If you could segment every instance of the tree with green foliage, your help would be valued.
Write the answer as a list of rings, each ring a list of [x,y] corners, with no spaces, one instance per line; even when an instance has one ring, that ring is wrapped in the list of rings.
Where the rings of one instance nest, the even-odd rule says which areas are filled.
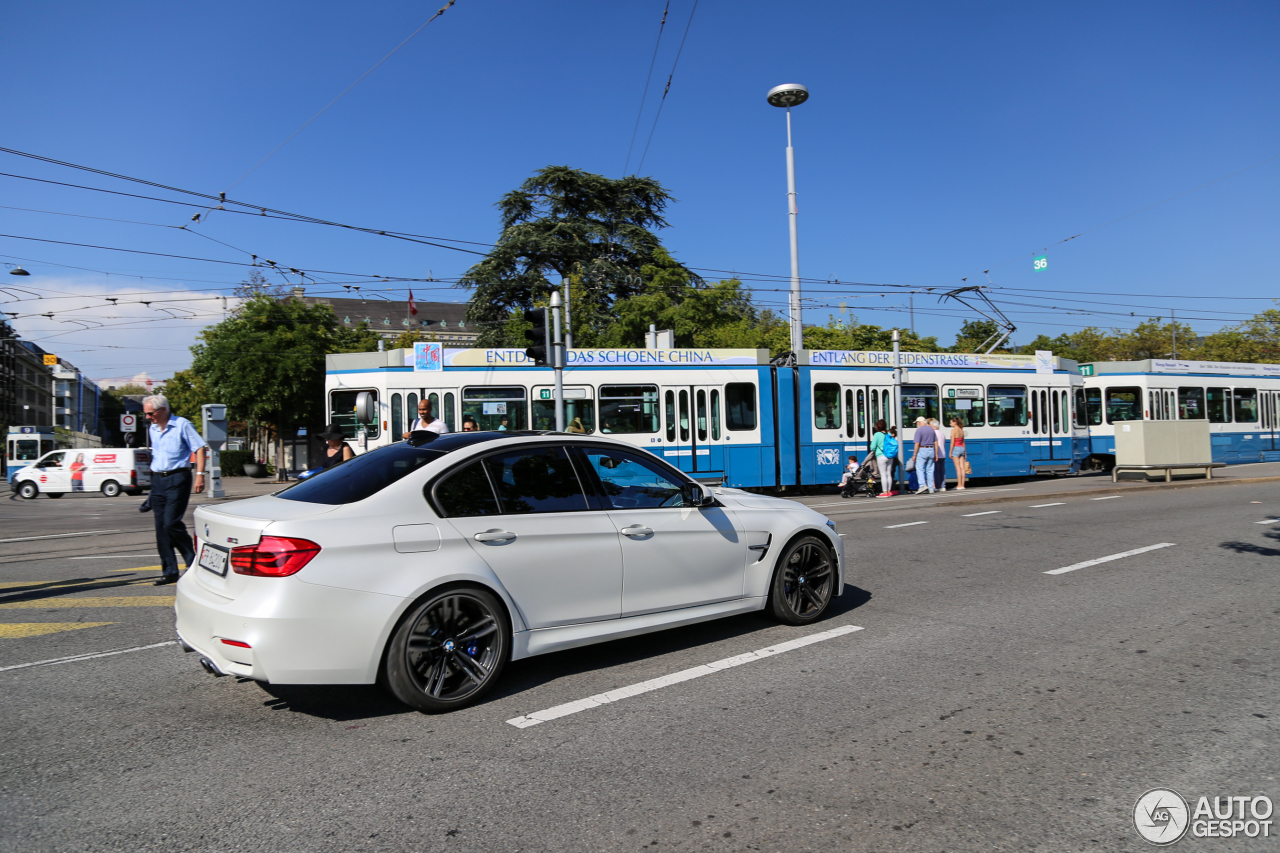
[[[600,334],[610,325],[614,303],[644,292],[646,266],[668,271],[673,264],[685,278],[698,282],[698,276],[658,254],[662,245],[653,231],[667,226],[663,213],[672,196],[654,179],[631,176],[616,180],[564,166],[550,166],[540,170],[498,202],[501,230],[498,242],[485,258],[467,271],[457,285],[473,291],[465,319],[480,328],[479,346],[516,345],[509,322],[513,312],[533,308],[567,277],[576,276],[578,296],[571,310],[576,344]]]
[[[351,330],[342,327],[330,306],[260,295],[247,299],[231,317],[200,332],[200,342],[193,346],[192,374],[199,377],[211,397],[226,404],[233,418],[274,425],[277,444],[277,460],[283,460],[283,437],[290,428],[323,422],[325,413],[322,406],[326,353],[376,350],[377,337],[366,328]]]
[[[208,403],[218,402],[209,391],[202,376],[192,370],[178,371],[164,384],[163,392],[169,403],[170,413],[189,419],[198,431],[203,431],[202,406]]]
[[[1252,363],[1280,363],[1280,310],[1268,309],[1240,325],[1223,329],[1216,333],[1206,336],[1198,350],[1196,357],[1203,360]]]
[[[955,343],[948,351],[956,353],[974,353],[980,351],[985,352],[1000,337],[1001,328],[995,321],[985,320],[966,320],[957,334]],[[1009,352],[1013,351],[1012,343],[1007,339],[993,352]]]

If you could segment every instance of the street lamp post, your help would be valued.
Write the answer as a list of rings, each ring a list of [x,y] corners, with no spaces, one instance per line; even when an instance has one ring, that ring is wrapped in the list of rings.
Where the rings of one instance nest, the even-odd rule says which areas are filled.
[[[792,351],[798,354],[803,348],[801,305],[798,252],[796,192],[794,154],[792,146],[790,108],[805,102],[809,96],[808,88],[799,84],[783,84],[768,91],[767,98],[770,105],[787,109],[787,145],[786,152],[788,187],[788,202],[791,260],[790,318],[791,344]]]

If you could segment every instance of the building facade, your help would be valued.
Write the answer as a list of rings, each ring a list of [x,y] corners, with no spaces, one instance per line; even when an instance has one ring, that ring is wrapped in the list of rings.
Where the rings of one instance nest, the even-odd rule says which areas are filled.
[[[309,305],[323,304],[331,306],[343,327],[357,329],[361,323],[367,323],[370,329],[384,339],[390,340],[407,331],[419,332],[425,340],[439,341],[453,347],[461,348],[474,346],[480,329],[465,323],[466,303],[414,302],[417,314],[410,313],[408,301],[390,301],[379,299],[308,297],[302,288],[294,288],[291,296]]]

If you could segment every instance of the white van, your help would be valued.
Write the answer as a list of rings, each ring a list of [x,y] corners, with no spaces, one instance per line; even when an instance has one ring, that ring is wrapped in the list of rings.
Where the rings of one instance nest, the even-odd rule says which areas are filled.
[[[55,499],[69,492],[97,491],[108,497],[118,496],[122,492],[137,494],[150,488],[150,449],[112,448],[76,448],[51,452],[42,456],[31,465],[17,472],[13,481],[13,487],[24,499],[34,499],[42,492]]]

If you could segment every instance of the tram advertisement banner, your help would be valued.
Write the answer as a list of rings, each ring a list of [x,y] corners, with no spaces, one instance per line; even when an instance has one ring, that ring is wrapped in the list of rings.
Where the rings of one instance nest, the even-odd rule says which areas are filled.
[[[902,368],[917,368],[1013,369],[1035,371],[1039,365],[1052,364],[1057,365],[1057,359],[1050,353],[1035,355],[996,354],[935,353],[901,352],[900,356]],[[893,353],[884,351],[822,351],[813,350],[805,352],[810,366],[858,367],[893,367]]]
[[[568,351],[568,367],[610,366],[678,366],[755,365],[768,363],[768,351],[752,349],[668,349],[650,350],[628,349],[574,349]],[[532,366],[532,361],[522,349],[443,349],[441,361],[443,368]],[[406,365],[416,366],[415,354],[406,354]],[[418,343],[415,349],[429,345]]]
[[[1153,372],[1170,373],[1212,373],[1246,375],[1280,375],[1280,365],[1270,364],[1232,363],[1151,359],[1151,368]]]

